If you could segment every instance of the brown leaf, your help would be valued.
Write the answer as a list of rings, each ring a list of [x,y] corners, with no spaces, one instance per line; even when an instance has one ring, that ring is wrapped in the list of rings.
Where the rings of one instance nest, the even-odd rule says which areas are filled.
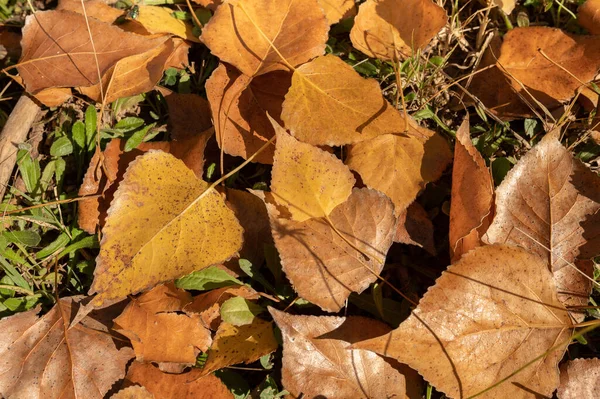
[[[559,399],[596,399],[600,390],[600,359],[595,358],[593,359],[576,359],[563,363],[560,368],[560,385],[558,388],[557,395]]]
[[[87,0],[83,2],[85,9],[85,14],[90,17],[109,24],[113,24],[117,19],[125,14],[125,11],[114,8],[110,6],[103,0]],[[82,0],[59,0],[56,10],[71,11],[83,15],[84,13],[82,4]]]
[[[491,390],[477,397],[486,398],[534,399],[541,395],[550,396],[559,384],[558,363],[570,339],[572,325],[568,313],[558,300],[551,273],[547,270],[545,262],[538,256],[516,247],[494,245],[479,247],[466,254],[455,264],[449,267],[423,297],[409,318],[389,334],[359,343],[353,347],[371,350],[383,355],[392,357],[414,368],[438,390],[453,398],[464,398],[473,396],[503,379],[508,379]],[[511,376],[515,371],[552,348],[552,351]]]
[[[206,83],[206,90],[215,124],[217,142],[223,149],[225,153],[235,156],[240,156],[246,159],[252,155],[274,135],[274,129],[268,118],[267,113],[279,123],[282,123],[280,119],[282,104],[285,96],[290,86],[291,77],[290,73],[283,71],[277,71],[254,78],[240,74],[235,68],[220,63]],[[272,165],[273,159],[273,146],[258,155],[253,161]]]
[[[137,383],[153,394],[155,399],[233,399],[233,396],[222,381],[217,377],[210,374],[196,380],[198,373],[195,369],[193,372],[182,374],[170,374],[162,372],[151,364],[146,363],[134,362],[129,369],[123,385],[130,386]]]
[[[181,67],[181,55],[187,60],[187,53],[190,46],[181,39],[174,38],[166,41],[160,45],[143,53],[134,55],[121,59],[102,76],[102,90],[99,83],[88,87],[81,87],[77,90],[97,102],[110,103],[120,98],[132,96],[147,92],[153,89],[163,76],[163,72],[170,67]]]
[[[217,330],[221,322],[220,311],[220,305],[228,299],[238,296],[251,300],[257,300],[259,297],[258,293],[249,287],[243,286],[230,286],[211,290],[203,294],[196,296],[193,301],[185,306],[183,310],[189,313],[198,313],[204,326],[212,330]]]
[[[425,209],[418,202],[413,202],[408,208],[402,211],[398,217],[398,223],[393,242],[397,242],[421,247],[434,256],[436,253],[434,238],[434,227]]]
[[[392,202],[384,195],[375,190],[365,189],[354,189],[348,200],[335,208],[329,216],[330,223],[324,218],[315,218],[300,222],[282,218],[274,205],[267,203],[273,235],[281,260],[282,267],[298,295],[327,311],[336,312],[342,308],[351,292],[361,292],[377,279],[376,275],[381,272],[387,252],[392,243],[397,223]]]
[[[336,24],[338,22],[343,19],[346,19],[356,15],[356,5],[354,0],[318,0],[319,4],[322,8],[330,25]]]
[[[220,60],[233,65],[244,74],[252,77],[278,70],[289,70],[323,53],[328,36],[329,24],[317,0],[265,0],[260,2],[244,0],[227,0],[223,6],[218,7],[216,12],[203,30],[201,39]]]
[[[110,398],[113,399],[155,399],[154,395],[153,395],[147,390],[142,386],[130,386],[119,391]]]
[[[577,17],[577,22],[591,34],[594,35],[600,35],[600,0],[586,0],[584,4],[579,7]]]
[[[351,168],[359,173],[364,183],[369,187],[385,193],[394,203],[397,216],[411,204],[427,183],[438,179],[450,162],[452,155],[447,142],[444,138],[437,134],[421,127],[420,131],[427,135],[428,139],[423,140],[410,136],[406,136],[399,134],[388,134],[355,144],[349,148],[346,163]]]
[[[93,155],[79,191],[79,196],[102,194],[102,197],[90,198],[80,201],[78,211],[78,225],[86,232],[94,235],[97,226],[104,226],[107,212],[117,189],[129,164],[137,157],[150,150],[161,150],[170,153],[183,161],[199,177],[203,175],[204,158],[203,154],[207,141],[212,135],[212,130],[197,133],[187,131],[192,134],[187,137],[169,142],[156,142],[142,143],[135,150],[124,152],[125,142],[115,138],[107,145],[103,154],[104,158],[103,169],[100,163],[100,157],[98,151]],[[100,172],[104,172],[99,180],[97,176]],[[172,134],[175,138],[175,129]],[[196,121],[196,118],[189,118]]]
[[[228,323],[222,322],[214,338],[213,343],[208,353],[208,358],[203,369],[199,371],[202,376],[228,366],[240,363],[250,363],[257,360],[261,357],[276,350],[278,346],[273,333],[272,323],[255,317],[251,323],[243,326],[234,326]]]
[[[394,397],[407,398],[407,392],[405,377],[397,368],[398,364],[369,351],[349,348],[352,343],[376,337],[388,333],[391,329],[382,322],[362,317],[295,316],[270,308],[269,310],[282,333],[283,339],[283,358],[282,379],[283,387],[296,397],[301,396],[309,398],[325,397],[329,399],[355,398],[384,399]]]
[[[481,245],[481,238],[488,228],[492,218],[491,210],[493,205],[494,187],[490,172],[481,155],[471,142],[468,118],[466,118],[457,131],[456,138],[452,179],[452,192],[450,214],[450,225],[449,230],[450,250],[453,261],[457,260],[465,253],[477,246]]]
[[[7,398],[47,399],[71,397],[103,398],[115,381],[125,376],[125,365],[133,355],[130,348],[117,349],[103,320],[96,314],[88,315],[79,323],[68,330],[69,323],[78,310],[81,297],[62,298],[45,316],[38,317],[39,308],[0,320],[0,353],[3,359],[0,377],[0,396]]]
[[[285,97],[281,117],[290,133],[301,141],[316,145],[326,145],[335,146],[356,143],[387,133],[400,133],[406,131],[410,134],[419,137],[423,136],[421,129],[411,119],[407,124],[403,115],[386,101],[376,80],[363,78],[349,65],[334,55],[325,55],[305,64],[296,69],[292,77],[292,85]]]
[[[430,0],[368,0],[361,5],[353,27],[350,33],[351,40],[354,47],[370,57],[377,58],[388,61],[402,59],[412,56],[415,50],[422,49],[431,41],[446,24],[448,18],[444,9]]]
[[[199,95],[193,94],[183,94],[171,92],[164,95],[169,111],[169,129],[173,140],[177,142],[190,138],[199,136],[212,127],[212,123],[210,109],[208,101]],[[202,168],[188,166],[193,169],[198,177],[202,176]]]
[[[133,346],[138,361],[174,363],[192,366],[195,362],[199,351],[206,351],[212,342],[210,331],[202,325],[200,315],[178,313],[189,300],[189,298],[181,299],[182,291],[171,287],[167,289],[163,286],[158,286],[152,290],[132,300],[119,317],[115,319],[115,330],[129,338]]]
[[[28,17],[25,24],[22,43],[23,53],[18,65],[18,70],[24,81],[27,91],[34,94],[45,88],[54,87],[66,87],[89,86],[98,83],[99,73],[103,75],[120,59],[145,52],[161,46],[169,37],[146,37],[126,32],[116,27],[92,18],[88,19],[91,33],[94,39],[95,55],[89,35],[86,20],[83,15],[68,11],[44,11]]]
[[[233,213],[226,205],[223,197],[202,180],[198,179],[184,163],[171,155],[160,151],[149,151],[131,163],[113,199],[104,228],[90,293],[97,293],[90,305],[101,307],[169,280],[224,262],[236,254],[242,246],[242,228]]]
[[[560,295],[560,299],[567,305],[587,305],[590,286],[589,280],[568,264],[579,258],[589,258],[596,255],[600,231],[600,177],[588,169],[565,148],[558,140],[558,131],[546,135],[540,143],[523,156],[517,164],[507,175],[496,191],[495,217],[484,238],[490,243],[504,243],[522,246],[546,259],[550,270],[554,273],[554,277],[559,293],[564,291],[565,295]]]
[[[221,0],[192,0],[193,2],[213,11],[217,9],[217,7],[223,3],[223,1]]]
[[[226,263],[227,266],[233,263],[237,264],[240,259],[245,259],[256,265],[261,265],[265,258],[264,246],[268,244],[272,244],[272,239],[270,229],[268,214],[263,201],[251,193],[244,191],[232,189],[226,189],[226,197],[228,204],[233,210],[240,223],[244,229],[244,244],[242,248],[239,252],[239,256],[233,258]]]
[[[288,134],[283,128],[272,121],[276,131],[277,137],[272,176],[271,189],[278,204],[287,207],[294,221],[303,221],[316,217],[325,217],[331,213],[333,209],[345,201],[350,196],[355,180],[348,167],[333,155],[309,144],[299,142]]]

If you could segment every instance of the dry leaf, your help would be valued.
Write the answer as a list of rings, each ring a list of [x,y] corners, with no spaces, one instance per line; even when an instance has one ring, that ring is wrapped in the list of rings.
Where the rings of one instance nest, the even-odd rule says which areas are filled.
[[[507,175],[496,191],[495,217],[485,236],[488,243],[504,243],[518,245],[528,249],[547,260],[549,269],[553,272],[558,291],[565,291],[564,295],[559,296],[563,303],[570,305],[587,305],[590,286],[589,281],[576,270],[567,264],[574,262],[576,258],[590,258],[596,255],[600,233],[600,177],[588,169],[567,150],[558,140],[559,131],[546,134],[541,142],[523,156],[517,164]]]
[[[151,364],[146,363],[134,362],[129,369],[125,381],[125,386],[130,386],[134,384],[139,384],[154,395],[154,399],[233,399],[233,395],[219,378],[213,375],[207,375],[201,378],[195,379],[198,373],[196,370],[189,373],[181,374],[170,374],[162,372]]]
[[[451,253],[453,261],[457,260],[465,253],[481,244],[481,238],[488,228],[492,218],[491,210],[493,205],[494,187],[490,172],[481,155],[471,142],[469,122],[466,118],[457,131],[453,165],[449,236]]]
[[[264,0],[259,2],[244,0],[228,0],[219,8],[203,30],[201,39],[216,57],[234,66],[244,74],[252,77],[278,70],[289,70],[323,53],[328,36],[329,24],[317,0]]]
[[[110,398],[113,399],[155,399],[154,395],[153,395],[145,388],[141,386],[130,386],[119,391]]]
[[[136,95],[150,91],[161,80],[164,71],[170,67],[181,67],[182,55],[187,60],[187,53],[190,46],[181,39],[169,39],[160,45],[143,53],[130,56],[120,60],[103,75],[102,82],[102,90],[99,84],[87,87],[80,87],[79,91],[97,102],[111,103],[117,99]]]
[[[183,291],[172,287],[159,286],[137,298],[134,298],[115,321],[115,330],[130,339],[138,361],[153,362],[178,363],[188,366],[194,365],[199,351],[206,351],[212,342],[210,331],[202,325],[200,315],[194,314],[184,314],[179,312],[192,299]]]
[[[262,265],[265,258],[264,248],[266,244],[272,244],[272,238],[270,232],[269,218],[263,201],[251,193],[244,191],[232,189],[226,189],[226,195],[227,203],[231,207],[244,230],[244,244],[242,248],[239,252],[239,256],[230,260],[226,264],[234,263],[237,264],[240,259],[245,259],[256,265]]]
[[[349,17],[356,15],[356,5],[354,0],[318,0],[319,5],[321,6],[329,23],[331,25],[336,23],[343,19],[351,18]]]
[[[425,209],[417,202],[413,202],[409,207],[401,212],[398,216],[398,223],[393,242],[397,242],[421,247],[434,256],[436,253],[434,238],[434,227]]]
[[[352,343],[380,336],[390,331],[389,327],[382,322],[362,317],[339,317],[295,316],[270,308],[269,310],[282,333],[283,339],[283,357],[282,380],[284,388],[296,397],[317,398],[339,399],[354,398],[385,399],[394,397],[407,398],[405,377],[394,367],[398,364],[369,351],[349,348]]]
[[[23,53],[18,65],[19,74],[23,78],[27,91],[34,94],[45,88],[54,87],[66,87],[89,86],[99,82],[99,72],[102,76],[107,71],[120,59],[145,52],[161,46],[169,37],[146,37],[123,31],[117,27],[92,18],[88,20],[96,51],[95,55],[90,40],[86,20],[83,15],[68,11],[42,11],[26,18],[22,41]]]
[[[558,388],[557,395],[559,399],[596,399],[600,390],[600,359],[595,358],[593,359],[576,359],[563,363],[560,368],[560,385]]]
[[[385,133],[400,133],[408,129],[409,134],[422,136],[421,129],[412,121],[406,123],[404,117],[386,101],[376,80],[363,78],[349,65],[336,56],[328,55],[316,59],[296,69],[292,78],[292,85],[285,98],[281,117],[290,133],[301,141],[316,145],[345,145],[369,139]]]
[[[192,25],[187,23],[183,20],[174,17],[171,9],[165,7],[145,5],[138,5],[139,13],[135,19],[126,23],[123,29],[128,30],[127,24],[139,24],[150,34],[169,34],[174,35],[186,40],[199,43],[201,41],[193,34]]]
[[[98,257],[92,286],[89,292],[98,294],[93,301],[94,306],[102,306],[158,284],[222,262],[235,255],[242,245],[242,229],[233,213],[226,205],[222,197],[205,182],[197,179],[193,172],[186,167],[183,162],[169,154],[151,150],[131,163],[113,199],[103,231],[100,253]]]
[[[278,346],[273,333],[272,323],[255,317],[251,324],[240,326],[234,326],[228,323],[222,322],[213,340],[213,344],[208,352],[208,358],[203,369],[199,371],[202,376],[225,367],[243,362],[247,364],[257,360],[261,357],[276,350]]]
[[[53,87],[51,88],[43,89],[33,96],[36,98],[36,99],[48,107],[57,107],[61,105],[65,102],[72,98],[72,90],[69,88],[61,88]]]
[[[240,156],[246,159],[252,155],[274,135],[274,130],[268,118],[267,113],[281,124],[280,116],[283,100],[290,86],[291,75],[287,72],[277,71],[254,78],[244,76],[232,67],[221,63],[206,83],[206,90],[215,123],[217,142],[225,153],[235,156]],[[272,165],[273,159],[273,146],[258,155],[253,161]]]
[[[213,11],[217,9],[218,6],[222,4],[223,0],[192,0],[193,2]]]
[[[376,280],[383,267],[387,252],[393,241],[397,221],[394,215],[394,206],[386,196],[376,191],[364,188],[354,190],[348,200],[335,208],[329,216],[330,225],[325,218],[318,218],[300,222],[283,219],[274,205],[266,204],[270,215],[273,236],[279,253],[283,269],[298,295],[326,311],[337,312],[342,308],[351,292],[360,293]]]
[[[328,216],[333,209],[345,201],[350,196],[355,180],[348,167],[333,155],[309,144],[299,142],[288,134],[283,128],[272,121],[276,131],[277,137],[272,176],[271,189],[277,203],[287,207],[294,221],[304,221],[311,218]]]
[[[569,341],[572,326],[568,313],[558,300],[551,274],[541,258],[520,248],[494,245],[479,247],[466,254],[455,264],[449,267],[423,297],[409,318],[389,334],[356,344],[357,348],[372,350],[383,355],[393,357],[415,369],[438,390],[453,398],[467,398],[479,393],[504,378],[509,378],[491,390],[477,397],[484,398],[534,399],[541,395],[550,396],[559,384],[558,363]],[[553,351],[512,376],[511,374],[552,347]]]
[[[69,323],[77,311],[81,297],[62,298],[45,316],[38,317],[39,308],[11,316],[0,321],[1,338],[0,351],[3,360],[0,369],[0,396],[6,398],[49,399],[70,397],[103,398],[114,383],[125,375],[125,365],[133,355],[130,348],[117,349],[101,316],[93,313],[82,319],[80,323],[68,329]]]
[[[195,297],[193,301],[185,306],[183,310],[188,313],[198,313],[204,326],[213,330],[217,330],[221,322],[220,311],[220,305],[228,299],[238,296],[251,300],[257,300],[259,297],[258,293],[249,287],[243,286],[229,286],[215,289]]]
[[[169,110],[169,130],[174,141],[178,142],[190,138],[199,136],[212,127],[212,123],[209,104],[207,100],[200,96],[195,94],[183,94],[172,92],[163,94]],[[202,177],[202,168],[195,168],[189,165],[188,166],[195,172],[198,177]],[[204,151],[195,151],[199,153]]]
[[[391,61],[402,59],[412,56],[415,50],[422,49],[431,41],[446,24],[448,19],[445,10],[430,0],[368,0],[361,5],[353,27],[350,33],[351,40],[354,47],[370,57]]]
[[[103,168],[100,164],[100,155],[97,151],[91,160],[79,191],[79,196],[102,194],[102,197],[90,198],[80,201],[78,209],[78,226],[90,234],[95,234],[97,226],[104,226],[107,212],[110,204],[127,168],[132,161],[145,152],[151,150],[161,150],[170,153],[181,160],[199,177],[203,175],[204,157],[204,151],[207,141],[212,135],[212,131],[208,130],[203,132],[188,131],[189,137],[177,135],[174,128],[173,135],[174,140],[170,142],[156,142],[142,143],[135,150],[124,152],[125,142],[118,139],[110,140],[103,153],[104,161]],[[198,120],[194,117],[189,117],[193,122]],[[99,180],[97,174],[101,171],[102,173]]]
[[[497,6],[498,8],[502,10],[503,13],[507,15],[511,14],[514,9],[516,5],[517,0],[493,0],[493,4]]]
[[[577,19],[578,24],[587,30],[590,34],[595,35],[600,35],[600,0],[586,0],[585,3],[580,6],[578,10]]]
[[[364,183],[369,187],[385,193],[394,203],[397,216],[412,203],[418,194],[425,186],[429,182],[437,180],[450,162],[452,155],[447,142],[442,136],[422,128],[420,130],[430,138],[424,140],[399,134],[387,134],[362,142],[353,145],[349,148],[346,163],[352,169],[359,173]]]
[[[56,10],[72,11],[84,15],[82,4],[85,6],[85,13],[87,16],[112,25],[117,19],[125,14],[125,11],[114,8],[110,6],[103,0],[87,0],[82,2],[82,0],[59,0]]]

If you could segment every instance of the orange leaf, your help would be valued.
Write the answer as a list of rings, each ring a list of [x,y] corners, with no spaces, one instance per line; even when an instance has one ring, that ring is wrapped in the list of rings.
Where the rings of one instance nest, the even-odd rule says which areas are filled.
[[[326,17],[328,21],[331,25],[335,24],[341,20],[349,18],[356,15],[356,5],[354,0],[317,0],[325,13]]]
[[[579,7],[577,17],[577,22],[591,34],[596,35],[600,35],[600,0],[586,0],[584,4]]]

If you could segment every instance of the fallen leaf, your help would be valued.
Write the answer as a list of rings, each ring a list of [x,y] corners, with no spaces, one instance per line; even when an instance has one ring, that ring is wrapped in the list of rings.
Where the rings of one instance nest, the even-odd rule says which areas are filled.
[[[203,369],[199,370],[201,375],[205,375],[225,367],[243,362],[247,364],[256,361],[261,357],[275,351],[278,346],[273,333],[272,323],[255,317],[252,323],[244,326],[237,327],[225,322],[221,323],[213,340],[213,344],[208,352],[208,357]]]
[[[220,265],[216,266],[212,266],[192,273],[180,278],[175,281],[176,287],[188,290],[195,290],[202,291],[235,285],[243,285],[230,270],[229,270]]]
[[[328,399],[355,398],[385,399],[393,397],[407,398],[406,380],[401,372],[394,367],[397,363],[386,359],[370,351],[358,349],[349,349],[352,343],[376,337],[388,333],[391,329],[382,322],[362,317],[295,316],[270,308],[269,309],[283,336],[283,354],[282,381],[284,388],[296,397],[302,396],[309,398],[323,397]]]
[[[348,167],[333,155],[309,144],[300,142],[291,136],[273,120],[277,137],[272,176],[271,187],[275,200],[279,204],[287,207],[294,221],[304,221],[311,218],[328,216],[334,208],[343,203],[350,196],[355,180]]]
[[[412,56],[416,50],[425,48],[430,42],[446,24],[448,19],[445,10],[430,0],[368,0],[361,5],[353,27],[350,33],[350,38],[354,47],[370,57],[377,58],[388,61],[397,61]]]
[[[330,25],[337,24],[340,20],[349,18],[352,16],[356,15],[356,5],[354,0],[318,0],[319,5],[321,6]]]
[[[481,245],[481,238],[491,223],[494,191],[494,187],[491,174],[483,158],[471,142],[469,122],[466,118],[456,132],[456,142],[454,152],[454,159],[452,179],[452,186],[449,235],[451,256],[453,261],[458,260],[463,254],[476,247]]]
[[[145,388],[141,386],[130,386],[119,391],[110,398],[113,399],[155,399],[154,395],[153,395]]]
[[[558,388],[557,395],[559,399],[595,399],[600,391],[600,361],[597,357],[592,359],[576,359],[563,363],[560,368],[560,385]]]
[[[427,183],[438,179],[452,159],[452,155],[447,142],[443,137],[431,131],[421,128],[422,133],[430,138],[423,140],[415,137],[398,134],[388,134],[355,144],[349,148],[346,163],[351,169],[359,173],[364,183],[369,187],[385,193],[394,203],[397,216],[411,204]]]
[[[548,263],[547,268],[553,272],[560,299],[567,305],[587,305],[590,286],[590,282],[581,272],[570,266],[578,258],[588,259],[596,255],[600,231],[600,177],[586,167],[558,142],[559,131],[555,131],[547,134],[537,145],[524,155],[507,175],[496,191],[495,217],[484,238],[488,243],[503,243],[521,246],[546,259]]]
[[[93,305],[99,307],[149,288],[161,282],[177,278],[196,270],[220,263],[235,255],[242,245],[242,229],[232,211],[228,209],[221,195],[209,188],[208,183],[197,179],[193,172],[186,167],[183,162],[171,155],[160,151],[150,151],[131,163],[116,193],[109,209],[90,293],[97,293]]]
[[[114,383],[125,375],[125,365],[133,355],[130,347],[117,350],[106,325],[99,315],[93,313],[88,315],[72,328],[68,328],[70,321],[77,311],[81,297],[62,298],[45,316],[38,317],[39,308],[11,316],[0,321],[1,336],[0,341],[0,353],[3,359],[0,371],[0,396],[7,398],[20,398],[37,399],[74,397],[103,398]]]
[[[398,216],[398,223],[394,238],[394,242],[418,246],[424,249],[432,255],[436,254],[434,239],[434,227],[425,209],[418,202],[413,202],[409,207],[401,212]]]
[[[206,90],[215,123],[217,142],[225,153],[247,159],[274,136],[274,130],[268,118],[267,113],[281,124],[280,116],[283,100],[290,86],[291,75],[287,72],[277,71],[253,78],[240,74],[235,68],[220,63],[206,83]],[[273,146],[258,155],[253,161],[272,165],[273,159]]]
[[[265,258],[265,245],[272,244],[272,239],[270,229],[268,214],[263,201],[251,193],[244,191],[232,189],[226,189],[226,195],[227,203],[233,210],[236,216],[244,230],[244,244],[242,248],[239,252],[239,256],[231,259],[226,264],[238,263],[239,259],[245,259],[256,265],[261,265]]]
[[[212,290],[203,294],[196,296],[193,301],[185,306],[183,310],[189,313],[198,313],[204,326],[212,330],[217,330],[221,322],[220,307],[227,300],[234,297],[242,297],[251,300],[255,300],[260,297],[252,288],[244,286],[234,286],[232,287],[224,287]]]
[[[46,106],[49,107],[57,107],[61,105],[67,101],[72,98],[72,90],[69,88],[61,88],[53,87],[51,88],[43,89],[34,95],[35,98]]]
[[[217,10],[202,32],[201,40],[220,60],[234,66],[244,74],[252,77],[278,70],[288,71],[309,60],[324,53],[329,27],[327,20],[317,0],[264,0],[259,2],[243,0],[228,0]]]
[[[174,35],[186,40],[200,43],[200,41],[193,33],[193,28],[191,24],[187,23],[183,20],[176,18],[172,15],[173,11],[166,7],[146,5],[138,5],[139,13],[135,19],[126,23],[124,29],[127,30],[127,24],[140,24],[150,34],[169,34]]]
[[[94,40],[94,46],[90,40],[86,20],[83,15],[68,11],[43,11],[27,17],[23,32],[23,53],[17,68],[28,92],[35,94],[43,89],[51,87],[74,87],[94,85],[99,82],[99,74],[103,75],[120,59],[145,52],[161,46],[169,37],[146,37],[123,31],[117,27],[92,18],[88,19],[90,32]]]
[[[165,70],[170,67],[181,67],[182,60],[178,58],[182,55],[187,59],[187,53],[190,46],[181,39],[169,39],[160,45],[143,53],[123,58],[105,73],[102,79],[102,89],[98,83],[92,86],[78,88],[80,92],[97,102],[111,103],[117,99],[136,95],[150,91],[161,79]]]
[[[131,386],[135,384],[141,385],[153,395],[155,399],[233,399],[233,396],[222,381],[217,377],[210,374],[198,379],[192,378],[198,374],[197,369],[189,373],[179,374],[170,374],[162,372],[151,364],[147,363],[133,362],[128,371],[124,384],[126,386]]]
[[[497,6],[503,13],[507,15],[511,14],[514,9],[516,5],[517,0],[493,0],[493,4]]]
[[[168,124],[170,133],[175,141],[180,141],[201,135],[213,126],[211,118],[210,107],[208,101],[204,98],[196,94],[182,94],[174,92],[164,93],[164,97],[167,103],[169,114],[169,120]],[[201,168],[197,169],[190,166],[195,172],[198,177],[202,177]]]
[[[223,3],[223,1],[221,0],[192,0],[193,2],[213,11],[217,9],[217,7]]]
[[[199,315],[180,313],[183,307],[191,301],[191,297],[182,290],[172,287],[158,286],[152,290],[132,300],[120,315],[114,320],[115,324],[114,329],[131,340],[132,345],[138,361],[176,363],[188,366],[194,365],[199,351],[206,351],[212,342],[210,331],[203,326]]]
[[[193,131],[187,131],[191,135],[182,137],[174,131],[172,135],[174,140],[170,142],[155,142],[141,143],[135,150],[124,152],[125,142],[118,139],[113,139],[107,145],[103,153],[104,161],[103,168],[100,163],[100,156],[97,151],[91,160],[79,191],[79,196],[102,194],[102,197],[88,198],[79,202],[78,213],[78,226],[90,234],[95,234],[97,226],[104,226],[107,212],[127,168],[132,161],[149,150],[161,150],[170,153],[181,160],[199,177],[203,175],[204,158],[203,154],[208,140],[213,134],[211,130],[197,133]],[[97,175],[102,167],[102,173],[99,179]]]
[[[600,0],[587,0],[579,7],[577,17],[577,23],[588,31],[592,35],[600,35]]]
[[[236,326],[241,326],[251,324],[255,317],[264,311],[264,308],[257,304],[240,296],[235,296],[235,297],[228,299],[221,304],[220,311],[221,318],[223,322]]]
[[[516,247],[494,245],[479,247],[466,254],[455,264],[449,267],[423,297],[409,318],[395,330],[383,336],[354,344],[355,348],[372,350],[382,355],[392,357],[415,369],[439,391],[450,397],[472,397],[503,379],[508,378],[491,390],[477,397],[486,398],[534,399],[540,395],[550,396],[559,384],[558,364],[570,339],[572,325],[567,311],[558,300],[551,273],[547,270],[545,262],[538,256]],[[511,374],[550,349],[553,350],[512,376]]]
[[[110,6],[105,2],[101,0],[86,0],[82,2],[81,0],[59,0],[57,5],[56,10],[71,11],[79,14],[84,15],[83,5],[85,8],[85,14],[87,16],[112,25],[119,17],[125,16],[125,11]]]
[[[316,218],[300,222],[282,218],[274,206],[267,203],[275,244],[280,256],[282,268],[298,295],[327,311],[336,312],[342,308],[351,292],[362,292],[376,280],[383,267],[387,252],[393,241],[397,221],[394,215],[394,206],[386,196],[376,191],[365,189],[354,189],[347,201],[337,206],[329,216],[330,223],[324,218]]]
[[[315,145],[324,145],[335,146],[356,143],[387,133],[401,133],[407,129],[407,133],[422,136],[421,129],[412,121],[407,123],[402,115],[386,101],[376,80],[363,78],[349,65],[336,56],[326,55],[305,64],[295,70],[292,77],[292,83],[283,103],[281,118],[292,135],[301,141]]]

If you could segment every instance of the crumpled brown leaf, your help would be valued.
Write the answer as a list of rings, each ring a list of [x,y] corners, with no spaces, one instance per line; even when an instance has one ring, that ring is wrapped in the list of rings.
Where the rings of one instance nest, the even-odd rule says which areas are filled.
[[[495,211],[496,215],[484,238],[488,243],[502,243],[519,245],[546,259],[548,263],[548,269],[552,271],[559,293],[565,292],[558,297],[567,305],[587,305],[590,283],[583,275],[568,264],[578,259],[588,259],[596,255],[600,236],[600,177],[586,167],[577,159],[558,141],[559,132],[555,131],[547,134],[537,145],[524,155],[508,174],[496,191]],[[590,273],[585,267],[583,273]]]
[[[324,53],[329,24],[317,0],[264,0],[259,2],[246,0],[226,0],[224,4],[218,7],[216,12],[204,29],[201,38],[214,55],[222,61],[234,66],[244,74],[252,77],[278,70],[288,70]]]
[[[352,343],[386,334],[391,329],[382,322],[361,317],[294,316],[272,308],[268,309],[282,332],[283,340],[283,358],[282,379],[283,387],[296,397],[301,396],[309,398],[325,397],[329,399],[361,398],[378,399],[385,399],[393,397],[408,398],[407,391],[419,391],[414,380],[407,381],[399,369],[399,363],[366,350],[350,349]],[[421,397],[412,394],[412,398]]]
[[[211,374],[205,376],[201,378],[197,378],[197,369],[190,373],[178,374],[170,374],[162,372],[151,364],[147,363],[141,363],[136,361],[131,365],[125,378],[124,386],[132,386],[135,384],[139,384],[152,394],[155,399],[233,399],[233,395],[219,378]]]
[[[161,285],[133,299],[120,315],[114,320],[115,324],[114,329],[130,339],[138,361],[181,364],[183,366],[190,366],[194,364],[199,351],[205,351],[210,347],[212,340],[210,331],[203,326],[200,315],[181,313],[182,308],[192,300],[184,290],[177,289],[171,285],[165,286]]]
[[[267,203],[275,245],[279,252],[282,268],[298,295],[327,311],[336,312],[343,307],[348,296],[353,292],[360,293],[376,280],[383,267],[387,252],[393,241],[397,220],[394,216],[394,208],[392,202],[385,195],[373,190],[364,188],[353,190],[348,200],[336,207],[328,217],[331,224],[324,218],[315,218],[300,222],[284,218],[273,204]]]
[[[353,27],[350,33],[351,40],[354,47],[370,57],[377,58],[388,61],[397,61],[412,56],[414,51],[424,48],[438,33],[446,24],[448,18],[444,9],[430,0],[368,0],[361,5]]]
[[[517,247],[495,245],[478,247],[466,254],[455,264],[449,267],[423,297],[409,318],[389,334],[355,344],[355,348],[372,350],[382,355],[392,357],[415,369],[438,390],[453,398],[472,397],[504,378],[508,379],[479,397],[486,399],[493,398],[534,399],[540,395],[551,396],[559,383],[558,364],[570,339],[572,327],[569,315],[558,299],[555,286],[545,261],[536,255]],[[553,350],[512,376],[515,371],[550,349]]]
[[[210,103],[215,126],[217,142],[223,149],[225,153],[235,156],[240,156],[246,159],[252,155],[274,135],[274,129],[266,113],[282,125],[280,118],[283,100],[290,86],[291,73],[283,71],[277,71],[253,78],[243,75],[232,67],[222,63],[215,70],[206,83],[206,92]],[[254,162],[272,164],[273,158],[274,146],[271,146],[254,158]]]
[[[482,156],[471,142],[468,119],[465,119],[457,131],[456,136],[452,181],[452,188],[449,235],[451,256],[453,261],[457,260],[465,253],[477,246],[481,245],[481,238],[491,223],[494,191],[494,187],[491,174]]]
[[[93,399],[102,399],[116,381],[124,376],[126,363],[133,357],[133,351],[127,347],[117,350],[101,313],[91,313],[70,329],[68,327],[71,320],[77,312],[82,297],[63,298],[44,316],[38,318],[39,308],[0,320],[0,353],[3,359],[0,368],[0,396],[7,398],[48,399],[71,397],[83,397]]]
[[[590,359],[582,359],[582,358],[564,362],[560,368],[560,385],[558,388],[557,395],[559,399],[596,399],[600,390],[600,359],[596,358]]]

